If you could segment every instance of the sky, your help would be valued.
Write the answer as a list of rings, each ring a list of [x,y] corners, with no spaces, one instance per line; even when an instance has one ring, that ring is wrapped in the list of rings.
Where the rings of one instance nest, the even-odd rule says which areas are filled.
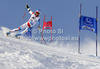
[[[41,27],[43,24],[43,20],[45,14],[46,16],[46,21],[50,21],[51,15],[53,19],[52,18],[53,26],[53,30],[56,30],[56,33],[53,33],[53,36],[64,36],[62,37],[71,36],[78,37],[79,23],[80,4],[81,2],[82,4],[82,15],[88,16],[90,17],[94,17],[95,19],[96,15],[96,6],[100,7],[100,3],[99,0],[0,0],[0,26],[2,26],[7,27],[11,29],[16,28],[23,24],[24,23],[29,19],[30,15],[27,11],[26,14],[26,15],[23,20],[22,22],[22,20],[23,14],[24,16],[25,9],[25,5],[28,4],[33,12],[35,12],[35,10],[40,9],[41,11],[41,16],[40,14],[41,22]],[[95,33],[91,32],[92,31],[81,30],[81,41],[83,41],[87,38],[94,40],[95,40]],[[100,42],[100,16],[99,16],[100,14],[98,13],[98,39]],[[34,34],[34,36],[41,36],[39,35],[41,34],[38,33]],[[58,32],[59,29],[62,30],[60,34]],[[34,26],[34,29],[38,28],[37,27],[37,26],[38,25]],[[51,35],[49,34],[44,34],[49,36]],[[99,12],[100,10],[100,9],[98,10]]]

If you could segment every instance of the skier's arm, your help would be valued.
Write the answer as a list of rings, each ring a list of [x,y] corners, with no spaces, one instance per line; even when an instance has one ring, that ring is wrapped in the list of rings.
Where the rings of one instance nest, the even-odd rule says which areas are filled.
[[[34,13],[30,10],[30,9],[28,5],[26,5],[26,7],[29,13],[32,14]]]
[[[38,21],[38,25],[40,25],[40,18]]]
[[[38,29],[42,28],[40,26],[40,18],[38,21]]]

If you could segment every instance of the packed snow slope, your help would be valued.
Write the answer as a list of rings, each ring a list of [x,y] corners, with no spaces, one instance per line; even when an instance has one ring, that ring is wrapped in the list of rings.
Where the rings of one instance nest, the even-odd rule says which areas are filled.
[[[88,56],[83,54],[79,54],[72,52],[71,52],[64,48],[58,48],[57,46],[47,45],[48,46],[44,45],[43,45],[34,41],[28,41],[24,39],[17,39],[10,37],[5,36],[1,33],[3,33],[1,29],[0,32],[0,69],[100,69],[100,58],[98,57],[92,56]]]

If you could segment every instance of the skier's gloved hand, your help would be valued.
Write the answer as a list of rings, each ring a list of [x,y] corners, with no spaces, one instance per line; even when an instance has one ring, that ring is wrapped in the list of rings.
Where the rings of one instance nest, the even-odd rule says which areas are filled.
[[[26,3],[26,8],[30,8],[29,7]]]
[[[41,29],[40,25],[38,25],[38,29]]]

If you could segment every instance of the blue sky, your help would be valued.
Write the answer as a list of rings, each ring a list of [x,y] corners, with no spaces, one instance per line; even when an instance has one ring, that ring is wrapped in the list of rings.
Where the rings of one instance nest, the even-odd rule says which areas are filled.
[[[52,34],[55,36],[60,36],[58,35],[65,36],[69,35],[72,36],[78,36],[79,22],[79,15],[80,7],[80,3],[82,3],[82,14],[90,17],[96,17],[96,6],[100,7],[100,1],[98,0],[0,0],[0,26],[4,26],[9,28],[11,29],[16,28],[18,27],[24,23],[29,19],[30,15],[28,12],[27,12],[25,17],[23,21],[21,20],[24,14],[25,6],[25,4],[29,4],[30,7],[33,12],[35,12],[36,9],[40,9],[41,11],[41,16],[40,14],[41,20],[41,26],[43,23],[43,18],[46,13],[46,21],[49,21],[51,16],[53,17],[53,29],[55,30],[59,29],[63,29],[64,30],[63,34]],[[93,39],[94,41],[95,39],[95,33],[88,31],[81,31],[81,40],[83,40],[88,37],[89,38]],[[100,35],[100,14],[98,16],[98,36],[99,34]],[[34,28],[35,28],[38,26],[36,25]],[[99,36],[99,38],[100,40],[100,36]],[[37,35],[36,33],[35,35]],[[100,9],[99,10],[100,12]]]

